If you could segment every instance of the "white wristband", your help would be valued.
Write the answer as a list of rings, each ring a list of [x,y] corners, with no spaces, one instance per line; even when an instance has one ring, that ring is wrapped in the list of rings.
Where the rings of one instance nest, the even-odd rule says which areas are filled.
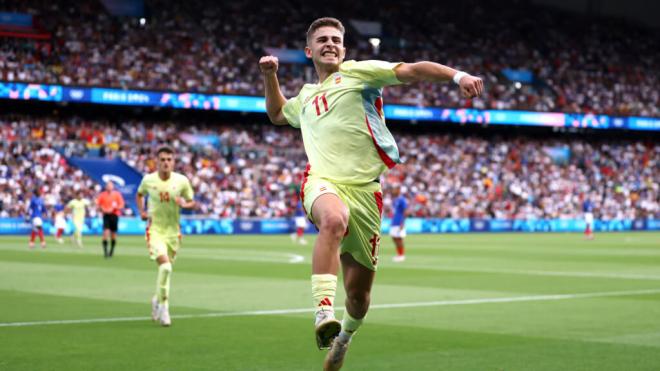
[[[462,71],[458,71],[453,77],[453,79],[454,83],[459,84],[460,81],[463,77],[468,75],[468,74]]]

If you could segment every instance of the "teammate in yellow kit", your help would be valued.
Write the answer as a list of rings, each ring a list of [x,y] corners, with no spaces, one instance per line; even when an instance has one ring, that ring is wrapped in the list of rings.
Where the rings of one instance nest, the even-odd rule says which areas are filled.
[[[86,209],[90,204],[89,200],[83,198],[83,192],[79,190],[76,194],[76,198],[70,201],[66,206],[65,212],[71,211],[74,229],[74,232],[72,236],[72,239],[77,247],[82,248],[83,246],[82,238],[82,234],[84,226],[84,222],[86,214]]]
[[[379,178],[382,173],[400,162],[397,145],[385,124],[383,113],[382,88],[389,85],[422,81],[440,82],[455,81],[465,97],[475,97],[483,92],[483,83],[481,79],[443,65],[431,62],[405,63],[392,63],[381,61],[345,61],[344,26],[335,18],[320,18],[311,23],[307,35],[306,56],[313,61],[319,79],[317,84],[305,84],[297,96],[288,100],[282,95],[277,77],[278,59],[273,56],[262,57],[259,63],[264,79],[267,113],[273,124],[288,125],[301,129],[305,149],[309,162],[301,189],[301,196],[306,213],[319,230],[313,253],[312,272],[312,293],[316,314],[315,324],[317,343],[320,349],[330,348],[324,364],[325,370],[337,370],[341,367],[352,336],[362,323],[368,309],[371,289],[377,265],[382,207],[382,197]],[[346,297],[346,309],[341,323],[335,319],[333,305],[340,262],[343,269]]]
[[[174,151],[168,147],[162,147],[157,150],[157,163],[158,171],[145,175],[137,190],[136,200],[141,218],[148,221],[146,232],[147,247],[152,260],[156,260],[158,267],[156,293],[152,299],[152,319],[159,322],[164,326],[171,326],[171,320],[169,310],[170,277],[172,272],[172,266],[181,243],[181,237],[179,220],[180,208],[193,208],[195,204],[192,187],[188,179],[183,175],[173,171],[174,167]],[[144,196],[148,196],[148,213],[144,207]]]

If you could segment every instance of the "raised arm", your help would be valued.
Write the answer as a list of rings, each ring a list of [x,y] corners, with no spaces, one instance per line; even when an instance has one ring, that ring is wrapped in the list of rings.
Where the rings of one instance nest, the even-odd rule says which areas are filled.
[[[415,63],[403,63],[395,68],[395,73],[398,80],[405,83],[425,81],[432,82],[446,82],[452,80],[460,86],[460,90],[464,97],[469,98],[480,96],[483,92],[483,83],[482,79],[454,69],[444,65],[432,62],[424,61]]]
[[[264,81],[267,115],[272,123],[278,125],[286,125],[288,123],[282,111],[283,107],[287,100],[281,92],[277,76],[278,63],[278,58],[274,56],[263,56],[259,62],[259,66],[262,72]]]

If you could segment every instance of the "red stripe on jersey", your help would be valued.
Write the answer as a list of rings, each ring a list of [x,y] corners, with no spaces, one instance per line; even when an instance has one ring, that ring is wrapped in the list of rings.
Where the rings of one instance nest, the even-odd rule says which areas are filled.
[[[302,203],[303,209],[307,215],[307,212],[304,205],[304,189],[306,184],[308,180],[309,173],[312,166],[308,163],[305,170],[303,174],[303,180],[301,186],[300,195]]]
[[[382,193],[379,191],[375,191],[374,194],[379,213],[382,218],[383,208],[383,200]]]
[[[378,97],[375,102],[374,105],[378,114],[382,119],[383,116],[383,102],[381,97]]]
[[[373,142],[379,155],[381,159],[386,165],[389,169],[393,168],[396,164],[387,154],[378,144],[375,137],[374,137],[372,129],[367,116],[365,114],[365,118],[368,129]]]

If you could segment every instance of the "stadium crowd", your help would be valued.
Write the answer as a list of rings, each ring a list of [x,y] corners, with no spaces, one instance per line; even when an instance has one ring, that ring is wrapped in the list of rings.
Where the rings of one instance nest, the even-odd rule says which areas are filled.
[[[392,87],[385,90],[385,102],[429,106],[602,113],[617,115],[660,116],[660,93],[657,88],[660,71],[660,39],[650,30],[619,21],[592,18],[539,7],[528,3],[512,2],[506,6],[499,3],[466,2],[460,6],[444,7],[430,1],[404,1],[387,4],[365,1],[330,5],[289,1],[270,3],[253,1],[231,2],[145,0],[149,15],[142,24],[137,18],[111,16],[100,2],[26,0],[19,2],[0,2],[0,10],[26,12],[35,15],[39,27],[51,33],[53,39],[38,41],[21,38],[2,38],[0,45],[0,80],[231,94],[262,95],[263,88],[257,62],[267,47],[303,49],[306,27],[316,17],[331,14],[343,19],[347,27],[348,59],[381,59],[393,61],[433,60],[482,76],[487,87],[485,96],[477,99],[463,99],[452,85],[422,84]],[[292,97],[313,74],[309,65],[282,63],[280,74],[284,94]],[[376,49],[350,25],[349,19],[379,21],[382,26],[381,44]],[[519,83],[504,76],[503,69],[530,71],[534,77],[530,83]]]
[[[177,169],[191,179],[199,205],[195,214],[216,217],[285,217],[293,215],[306,162],[300,134],[292,129],[259,124],[224,126],[201,125],[195,126],[158,122],[128,121],[124,122],[90,121],[78,118],[36,118],[21,116],[2,116],[0,123],[0,217],[18,217],[24,215],[27,196],[36,187],[42,187],[47,205],[68,201],[77,189],[83,189],[90,200],[101,190],[101,184],[96,184],[80,170],[69,165],[66,156],[88,156],[119,157],[142,173],[154,171],[153,150],[163,143],[168,143],[177,151]],[[607,219],[660,218],[660,144],[638,140],[587,140],[575,137],[543,138],[518,136],[510,138],[438,133],[419,135],[394,131],[405,162],[383,176],[385,212],[388,216],[392,201],[388,190],[391,185],[400,183],[409,199],[411,217],[528,219],[543,218],[581,218],[584,198],[590,198],[594,205],[596,217]]]

